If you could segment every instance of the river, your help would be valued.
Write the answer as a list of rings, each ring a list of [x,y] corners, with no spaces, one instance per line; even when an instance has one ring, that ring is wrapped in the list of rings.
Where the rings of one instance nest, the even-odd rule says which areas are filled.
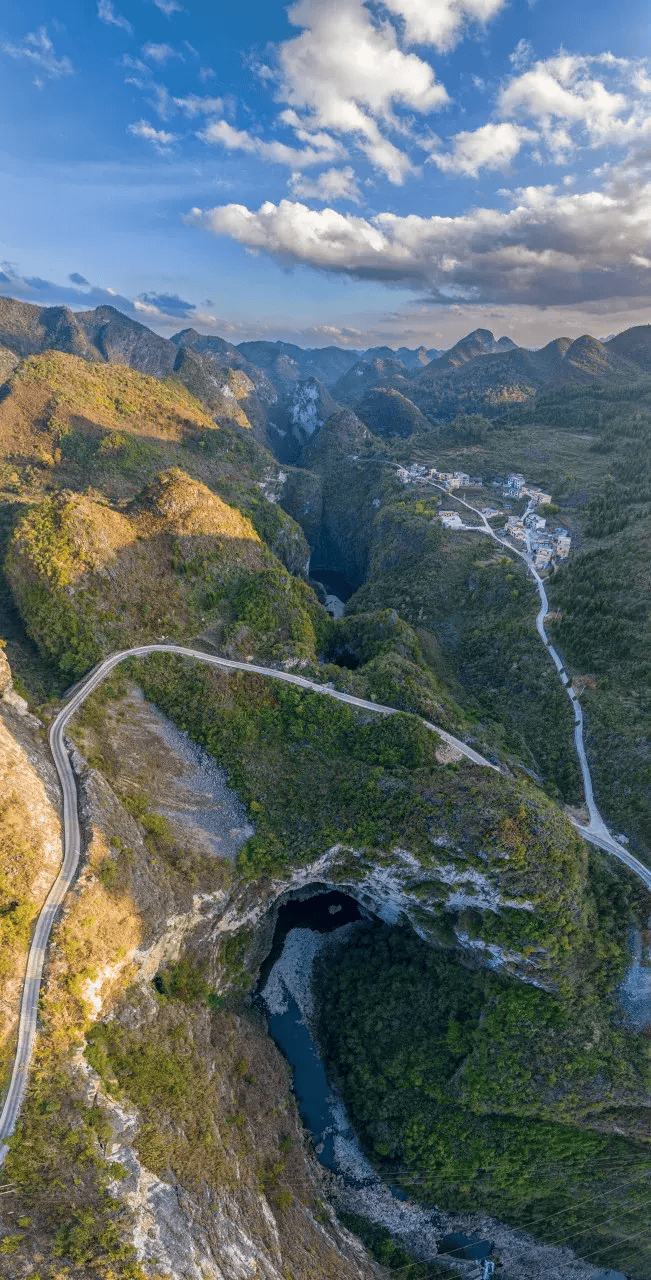
[[[311,977],[314,962],[323,948],[343,946],[364,916],[353,898],[336,891],[327,891],[306,900],[290,902],[281,907],[272,951],[263,968],[258,991],[268,1019],[269,1031],[294,1070],[294,1089],[301,1118],[311,1134],[318,1160],[335,1176],[335,1200],[339,1209],[361,1215],[387,1228],[416,1258],[428,1261],[443,1253],[456,1258],[480,1261],[484,1276],[493,1276],[493,1264],[487,1260],[493,1243],[472,1238],[463,1232],[450,1233],[437,1209],[415,1205],[397,1188],[384,1184],[366,1158],[348,1118],[344,1104],[329,1084],[310,1026],[313,1016]],[[477,1265],[467,1273],[477,1275]]]

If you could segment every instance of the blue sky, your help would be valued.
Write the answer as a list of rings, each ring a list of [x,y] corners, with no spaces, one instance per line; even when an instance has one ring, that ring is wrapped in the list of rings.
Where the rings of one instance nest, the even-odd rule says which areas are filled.
[[[0,219],[0,292],[38,303],[86,309],[107,300],[166,334],[189,325],[230,338],[279,337],[310,343],[446,345],[479,324],[534,346],[559,333],[605,335],[651,319],[651,33],[647,2],[622,0],[617,7],[595,0],[297,0],[293,3],[178,0],[5,0],[0,21],[0,171],[3,194]]]

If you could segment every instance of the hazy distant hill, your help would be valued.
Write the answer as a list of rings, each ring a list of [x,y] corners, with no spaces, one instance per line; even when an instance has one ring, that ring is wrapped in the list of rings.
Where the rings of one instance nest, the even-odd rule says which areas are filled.
[[[173,344],[111,306],[103,306],[92,311],[74,313],[65,307],[41,307],[7,298],[0,298],[0,342],[22,357],[51,349],[59,350],[88,359],[126,364],[144,373],[162,377],[172,372],[177,352]]]
[[[508,351],[517,346],[509,337],[503,337],[497,340],[490,330],[478,329],[473,331],[447,351],[436,355],[428,366],[428,369],[450,369],[458,367],[480,356]]]
[[[316,411],[319,422],[339,405],[365,406],[361,416],[381,434],[410,434],[414,430],[451,419],[459,412],[497,413],[506,406],[524,402],[543,389],[575,384],[637,379],[651,372],[651,326],[638,326],[602,342],[586,334],[573,341],[561,336],[537,351],[517,346],[510,337],[496,338],[490,330],[474,329],[445,353],[434,349],[378,346],[363,352],[335,346],[305,349],[287,342],[252,341],[238,344],[188,328],[167,339],[109,305],[77,314],[64,307],[42,307],[0,296],[0,347],[22,358],[48,350],[60,350],[89,360],[123,364],[156,377],[176,376],[217,418],[255,427],[259,439],[268,437],[283,457],[303,445],[311,433],[302,430],[297,420]],[[384,396],[368,397],[373,391],[399,392],[400,400]]]
[[[346,404],[354,404],[363,398],[370,389],[377,387],[391,387],[408,395],[411,384],[410,373],[402,362],[393,357],[389,358],[375,358],[371,360],[358,360],[334,385],[331,389],[332,394],[336,400]]]
[[[635,378],[644,375],[651,367],[651,325],[620,335],[604,344],[586,334],[574,341],[565,337],[557,338],[536,352],[516,346],[508,338],[496,343],[488,331],[477,331],[439,359],[432,361],[412,383],[408,396],[432,420],[446,420],[460,412],[492,412],[511,404],[526,401],[545,387],[558,387],[575,382],[609,381],[620,377]],[[490,346],[490,340],[500,349],[474,355],[468,354],[481,345]]]

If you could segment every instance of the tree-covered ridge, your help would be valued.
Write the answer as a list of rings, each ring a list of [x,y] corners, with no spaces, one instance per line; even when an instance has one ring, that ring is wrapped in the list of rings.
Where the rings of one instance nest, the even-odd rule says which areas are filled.
[[[645,1093],[650,1083],[649,1053],[644,1042],[623,1032],[605,986],[597,992],[585,988],[567,1002],[493,974],[461,968],[454,956],[430,949],[411,932],[376,923],[358,926],[346,948],[324,953],[316,974],[319,1040],[329,1068],[340,1087],[353,1122],[378,1170],[418,1199],[457,1211],[488,1212],[551,1242],[565,1241],[583,1255],[608,1245],[608,1263],[626,1266],[628,1275],[643,1277],[649,1269],[648,1232],[627,1247],[625,1240],[648,1221],[651,1171],[651,1128],[645,1112],[627,1138],[613,1135],[614,1120],[604,1123],[604,1111],[632,1085]],[[609,910],[607,874],[601,882],[602,904],[614,942],[621,931],[621,917]]]
[[[269,876],[284,878],[296,866],[319,857],[330,848],[341,847],[340,878],[362,882],[377,866],[395,874],[404,849],[416,862],[404,885],[425,935],[454,941],[454,928],[469,947],[502,949],[505,964],[529,971],[545,985],[569,990],[581,977],[613,963],[621,976],[625,962],[625,946],[614,950],[600,923],[600,910],[591,885],[587,851],[557,807],[538,788],[466,763],[447,765],[436,759],[439,740],[411,715],[370,719],[339,703],[246,673],[227,676],[165,654],[129,664],[149,699],[206,748],[228,771],[230,782],[247,805],[257,830],[239,854],[238,869],[246,879],[263,884]],[[446,908],[456,881],[463,887],[460,905]]]
[[[582,546],[550,580],[550,599],[561,616],[553,625],[553,633],[574,671],[591,677],[583,695],[588,731],[587,742],[597,796],[640,851],[651,851],[651,571],[651,388],[631,402],[615,403],[609,398],[583,398],[581,409],[599,415],[601,430],[593,447],[607,455],[610,473],[587,507]]]
[[[433,491],[426,496],[397,494],[381,505],[373,530],[368,579],[348,604],[351,613],[391,607],[412,625],[430,632],[439,653],[439,660],[467,716],[483,726],[504,751],[525,764],[550,786],[556,796],[572,803],[579,798],[579,776],[572,738],[573,717],[553,666],[542,650],[535,626],[538,603],[535,587],[520,560],[472,534],[449,534],[434,519],[439,501]]]
[[[8,578],[28,631],[46,657],[55,662],[64,674],[81,675],[109,651],[160,637],[190,637],[210,627],[223,645],[239,655],[252,647],[271,656],[314,655],[316,623],[322,610],[308,584],[292,577],[258,536],[249,520],[200,483],[174,468],[154,480],[135,501],[122,510],[88,498],[63,492],[31,508],[16,524],[6,564]]]

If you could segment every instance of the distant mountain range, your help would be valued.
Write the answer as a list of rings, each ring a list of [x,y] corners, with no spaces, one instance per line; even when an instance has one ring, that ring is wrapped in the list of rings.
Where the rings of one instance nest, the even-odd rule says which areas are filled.
[[[375,347],[362,352],[333,346],[307,349],[285,342],[253,341],[234,345],[219,336],[202,335],[190,327],[167,339],[109,305],[76,314],[65,307],[41,307],[9,298],[0,298],[0,369],[12,367],[8,352],[21,358],[56,348],[90,360],[125,364],[154,377],[176,376],[217,417],[252,427],[259,439],[267,438],[282,461],[294,462],[317,428],[340,406],[353,407],[365,425],[377,435],[408,435],[448,421],[461,411],[491,416],[548,388],[598,381],[634,380],[651,375],[651,325],[634,327],[603,342],[586,334],[575,340],[560,336],[538,351],[520,347],[509,337],[496,338],[489,330],[476,329],[447,350]]]

